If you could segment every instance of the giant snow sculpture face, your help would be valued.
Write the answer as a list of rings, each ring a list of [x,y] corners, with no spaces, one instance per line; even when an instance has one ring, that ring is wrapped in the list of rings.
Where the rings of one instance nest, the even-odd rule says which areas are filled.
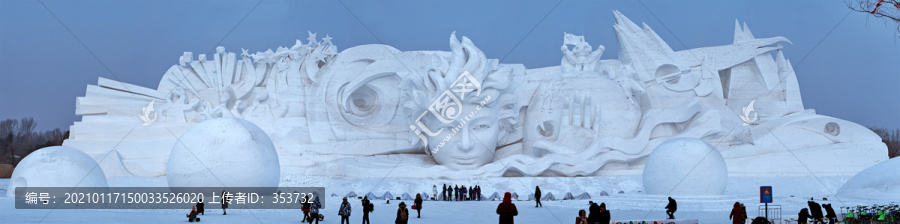
[[[462,112],[460,118],[453,122],[448,124],[444,124],[436,119],[429,119],[425,122],[435,128],[440,127],[442,131],[438,136],[428,137],[428,147],[436,163],[455,169],[469,169],[479,167],[492,161],[495,150],[498,142],[500,131],[500,125],[498,122],[499,110],[494,107],[483,106],[479,104],[466,104],[462,107]]]

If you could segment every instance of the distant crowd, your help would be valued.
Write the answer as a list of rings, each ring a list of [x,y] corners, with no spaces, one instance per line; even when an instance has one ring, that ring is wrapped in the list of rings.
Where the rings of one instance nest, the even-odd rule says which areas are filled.
[[[473,186],[469,186],[468,188],[464,185],[458,185],[448,186],[448,184],[444,184],[441,191],[441,196],[439,199],[437,196],[437,189],[436,185],[433,186],[434,198],[435,200],[450,201],[469,201],[471,200],[478,201],[482,200],[481,187],[477,185]]]

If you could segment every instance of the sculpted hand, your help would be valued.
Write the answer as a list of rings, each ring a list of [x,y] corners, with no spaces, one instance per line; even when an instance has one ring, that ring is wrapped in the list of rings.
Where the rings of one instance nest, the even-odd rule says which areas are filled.
[[[555,122],[559,132],[556,141],[548,141],[544,140],[536,142],[534,147],[546,150],[552,154],[571,154],[583,151],[585,147],[591,143],[599,135],[600,121],[600,108],[592,103],[590,96],[581,95],[576,92],[570,101],[568,108],[563,109],[561,118],[559,122]],[[548,126],[553,124],[544,124]]]

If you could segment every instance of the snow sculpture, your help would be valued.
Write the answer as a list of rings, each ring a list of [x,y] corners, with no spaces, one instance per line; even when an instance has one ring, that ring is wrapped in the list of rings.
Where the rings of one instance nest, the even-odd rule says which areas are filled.
[[[728,174],[724,159],[717,149],[701,139],[680,138],[667,141],[661,144],[650,154],[644,167],[643,182],[644,191],[648,194],[655,195],[720,195],[724,193],[727,182]]]
[[[210,59],[187,52],[163,75],[158,88],[152,89],[100,78],[97,85],[88,86],[85,97],[77,98],[76,114],[84,116],[70,128],[71,135],[64,145],[80,149],[94,157],[110,154],[100,165],[108,176],[166,176],[166,162],[178,137],[199,122],[220,117],[243,118],[259,127],[271,138],[282,166],[302,175],[368,177],[379,176],[454,178],[505,176],[563,176],[642,175],[652,152],[662,143],[676,138],[694,138],[716,145],[730,173],[748,176],[807,176],[811,173],[850,176],[886,158],[886,147],[874,133],[855,123],[821,115],[803,107],[797,77],[789,60],[784,57],[782,43],[790,43],[785,37],[755,38],[746,24],[735,23],[733,44],[675,51],[645,23],[641,27],[614,10],[618,59],[599,60],[606,47],[599,44],[595,50],[580,35],[564,34],[560,66],[527,69],[522,65],[502,64],[481,52],[471,39],[450,34],[449,51],[402,51],[380,44],[356,46],[339,52],[329,36],[318,38],[310,31],[306,43],[297,39],[294,45],[250,54],[244,49],[239,56],[220,47]],[[148,123],[139,118],[159,113],[160,120]],[[144,110],[154,101],[159,111]]]
[[[180,136],[171,153],[166,170],[169,187],[175,191],[179,188],[192,187],[235,187],[278,187],[280,179],[280,169],[278,155],[272,142],[262,129],[248,121],[236,118],[215,118],[196,124]]]
[[[96,163],[94,159],[77,149],[63,146],[47,147],[34,151],[19,162],[10,179],[10,184],[7,191],[7,197],[14,197],[16,187],[107,187],[107,180],[101,167]]]
[[[413,112],[411,129],[423,142],[427,153],[431,155],[437,164],[456,169],[468,169],[477,168],[490,162],[497,147],[508,141],[509,133],[513,132],[518,118],[518,109],[516,97],[513,93],[513,77],[514,67],[497,64],[497,60],[487,60],[481,51],[465,36],[460,43],[454,32],[450,39],[453,55],[448,69],[427,73],[428,77],[411,76],[404,79],[403,86],[405,96],[410,99],[405,108]]]
[[[900,200],[900,175],[897,171],[900,167],[900,159],[894,158],[874,165],[864,170],[847,181],[837,192],[837,196],[843,198],[851,198],[886,201],[895,201]]]
[[[564,72],[579,71],[593,71],[596,64],[605,49],[604,45],[599,45],[597,50],[593,51],[592,47],[588,43],[584,41],[584,36],[576,36],[572,34],[564,33],[564,45],[560,47],[564,57],[561,64]],[[570,51],[568,45],[573,45],[573,49]]]

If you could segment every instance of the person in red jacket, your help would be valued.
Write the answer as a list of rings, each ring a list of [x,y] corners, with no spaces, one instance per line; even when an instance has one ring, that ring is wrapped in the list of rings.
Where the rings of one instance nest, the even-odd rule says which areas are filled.
[[[735,202],[734,206],[730,214],[729,219],[731,219],[733,223],[734,224],[739,224],[744,223],[744,216],[745,218],[744,210],[739,202]]]
[[[196,207],[192,207],[192,211],[186,215],[190,223],[191,222],[198,221],[199,223],[200,219],[196,217],[198,213]]]
[[[503,202],[498,206],[496,211],[499,216],[499,224],[514,224],[514,216],[517,216],[518,213],[515,205],[511,201],[511,195],[508,191],[504,195]]]

